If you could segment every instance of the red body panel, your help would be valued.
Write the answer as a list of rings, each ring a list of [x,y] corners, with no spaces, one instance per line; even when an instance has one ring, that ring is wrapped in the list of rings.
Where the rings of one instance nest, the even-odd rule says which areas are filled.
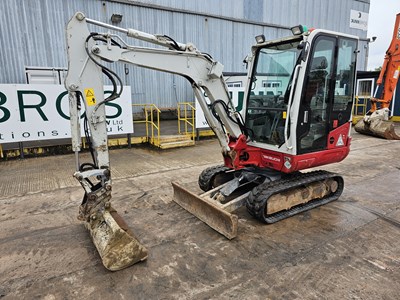
[[[335,129],[328,134],[328,144],[326,150],[297,155],[291,155],[247,145],[245,136],[241,136],[235,141],[230,141],[230,145],[233,155],[230,157],[225,157],[225,165],[230,168],[239,169],[249,166],[255,166],[261,168],[268,168],[280,171],[285,173],[289,173],[313,167],[324,165],[341,161],[349,154],[351,139],[348,134],[351,126],[349,122]]]

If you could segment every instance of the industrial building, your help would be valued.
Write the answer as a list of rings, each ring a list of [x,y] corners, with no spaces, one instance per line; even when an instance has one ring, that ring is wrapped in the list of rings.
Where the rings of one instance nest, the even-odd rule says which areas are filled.
[[[246,71],[243,59],[249,52],[256,35],[264,34],[268,40],[290,35],[290,27],[299,24],[351,34],[359,37],[358,70],[366,70],[368,55],[367,23],[370,4],[370,0],[307,0],[303,1],[275,0],[236,0],[232,1],[216,0],[189,1],[177,0],[150,0],[146,1],[124,0],[73,0],[69,1],[57,0],[5,0],[0,2],[0,41],[2,45],[0,84],[42,83],[49,82],[49,73],[51,82],[62,83],[65,69],[67,68],[65,26],[76,11],[82,11],[90,18],[125,28],[131,28],[150,33],[166,35],[182,43],[192,42],[200,50],[209,54],[224,65],[224,71],[242,73]],[[114,67],[126,85],[131,86],[132,103],[155,103],[159,108],[176,107],[177,102],[193,101],[194,97],[190,86],[184,78],[120,64]],[[146,43],[126,38],[128,42],[135,45],[146,45]],[[43,77],[42,68],[51,70]]]

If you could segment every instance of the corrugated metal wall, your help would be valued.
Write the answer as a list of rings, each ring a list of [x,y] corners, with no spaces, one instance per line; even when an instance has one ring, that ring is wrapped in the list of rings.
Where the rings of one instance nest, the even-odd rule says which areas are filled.
[[[202,51],[210,54],[225,65],[225,72],[245,72],[242,60],[249,51],[255,36],[264,33],[267,38],[271,39],[291,34],[286,28],[300,23],[315,27],[328,29],[357,35],[366,40],[366,32],[349,28],[350,9],[369,12],[369,0],[306,0],[302,1],[282,0],[208,0],[196,1],[174,0],[149,0],[145,1],[115,0],[104,1],[96,0],[1,0],[0,4],[0,42],[2,46],[0,58],[0,83],[25,83],[24,66],[51,67],[67,67],[65,44],[64,27],[71,16],[77,11],[82,11],[90,18],[110,23],[110,18],[113,13],[123,14],[123,21],[117,26],[134,28],[145,32],[166,34],[183,43],[192,42]],[[124,65],[115,66],[117,73],[121,75],[125,83],[132,86],[132,98],[134,103],[155,103],[161,107],[174,107],[178,101],[193,101],[193,95],[189,84],[180,77],[149,70],[141,69],[129,66],[129,74],[125,76]],[[365,61],[365,42],[361,41],[360,48],[359,69],[363,69]],[[130,44],[145,45],[144,43],[128,40]]]

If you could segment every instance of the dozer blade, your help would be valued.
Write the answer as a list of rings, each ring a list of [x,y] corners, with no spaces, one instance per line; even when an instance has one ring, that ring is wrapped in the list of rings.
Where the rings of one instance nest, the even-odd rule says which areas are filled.
[[[382,138],[390,140],[400,140],[400,136],[396,133],[394,123],[390,121],[383,120],[377,119],[371,119],[369,123],[365,122],[364,119],[360,119],[354,128],[357,133],[363,134]]]
[[[195,216],[215,230],[229,239],[232,239],[237,236],[238,222],[238,217],[235,215],[230,213],[217,203],[213,203],[213,200],[207,197],[201,197],[184,188],[175,182],[172,182],[174,193],[174,201],[186,210]]]
[[[93,241],[96,247],[104,265],[108,270],[115,271],[128,267],[147,258],[148,254],[147,250],[136,238],[125,222],[115,209],[109,208],[111,209],[106,209],[102,212],[91,216],[90,222],[85,222],[85,225],[90,232]]]

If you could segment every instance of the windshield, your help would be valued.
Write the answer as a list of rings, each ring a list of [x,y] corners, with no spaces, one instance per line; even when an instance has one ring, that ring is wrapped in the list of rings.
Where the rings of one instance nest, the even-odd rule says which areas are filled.
[[[285,141],[283,136],[287,104],[287,98],[284,93],[288,94],[288,89],[295,66],[298,62],[301,50],[297,49],[300,41],[292,42],[289,43],[276,45],[260,49],[257,54],[252,81],[251,91],[249,96],[246,114],[246,127],[250,129],[251,138],[256,141],[271,144],[280,145]]]

